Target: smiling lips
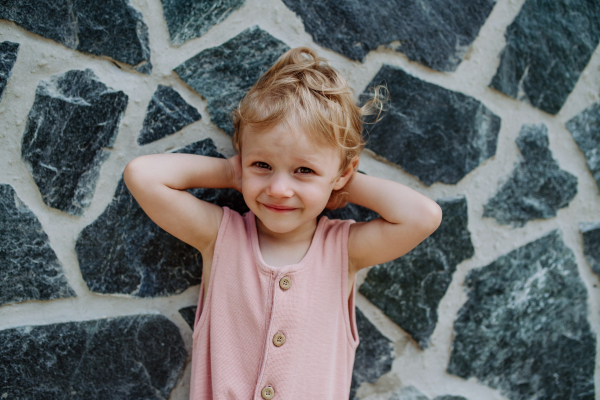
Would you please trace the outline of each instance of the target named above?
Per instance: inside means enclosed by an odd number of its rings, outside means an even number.
[[[281,213],[290,212],[296,210],[297,208],[280,205],[271,204],[267,204],[263,203],[264,206],[268,209],[272,211]]]

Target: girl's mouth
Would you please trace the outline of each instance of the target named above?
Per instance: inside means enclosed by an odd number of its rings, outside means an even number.
[[[268,204],[263,203],[263,206],[272,211],[281,213],[290,212],[296,210],[297,208],[280,205]]]

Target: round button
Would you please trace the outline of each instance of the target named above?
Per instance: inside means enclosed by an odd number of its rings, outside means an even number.
[[[280,332],[278,332],[274,335],[273,340],[273,342],[275,346],[279,347],[283,345],[284,344],[286,340],[284,335]]]
[[[271,386],[267,386],[262,389],[261,394],[264,399],[272,399],[274,396],[274,391],[272,387]]]
[[[281,289],[286,290],[290,288],[291,286],[291,279],[287,276],[285,276],[280,279],[279,284]]]

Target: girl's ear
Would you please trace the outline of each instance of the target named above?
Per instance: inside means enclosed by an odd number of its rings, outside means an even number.
[[[333,190],[339,190],[343,188],[348,182],[352,177],[358,169],[359,159],[358,157],[351,161],[351,162],[342,173],[335,183]]]

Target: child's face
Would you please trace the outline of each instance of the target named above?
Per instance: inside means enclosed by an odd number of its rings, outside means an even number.
[[[318,146],[311,142],[307,134],[299,128],[296,134],[289,131],[288,125],[283,123],[269,129],[262,129],[249,126],[244,127],[242,142],[242,193],[248,206],[258,218],[263,227],[275,233],[287,233],[309,228],[315,224],[316,218],[326,206],[333,189],[339,189],[344,184],[337,177],[342,159],[339,150],[333,147]]]

